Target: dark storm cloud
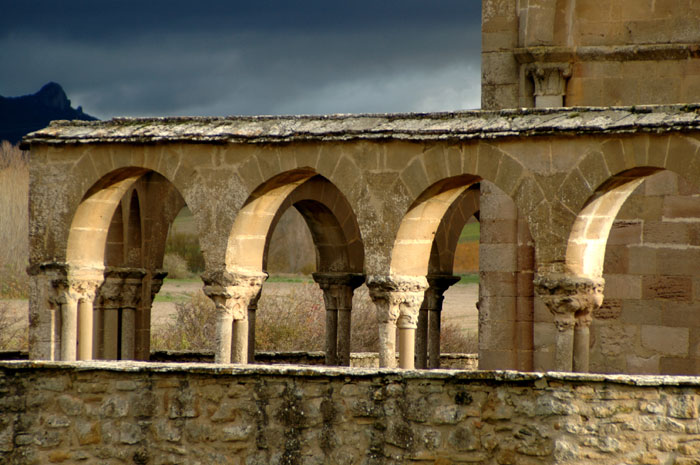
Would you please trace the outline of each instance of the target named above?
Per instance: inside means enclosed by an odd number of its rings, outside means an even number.
[[[0,68],[0,95],[30,94],[50,79],[61,83],[75,103],[96,116],[179,114],[260,114],[447,110],[479,106],[479,40],[480,2],[473,0],[424,2],[404,0],[400,1],[308,2],[259,1],[254,3],[153,1],[137,6],[128,2],[12,2],[0,17],[0,60],[6,65]]]

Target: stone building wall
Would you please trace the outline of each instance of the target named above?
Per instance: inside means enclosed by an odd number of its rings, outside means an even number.
[[[0,462],[14,464],[77,463],[171,464],[220,463],[243,464],[477,463],[488,464],[615,464],[619,463],[696,465],[700,451],[700,423],[698,418],[699,382],[690,378],[642,378],[586,375],[530,374],[503,372],[408,371],[274,367],[235,368],[230,365],[187,365],[104,362],[74,363],[1,362],[0,369]]]
[[[648,1],[640,0],[602,2],[593,0],[484,0],[482,31],[482,109],[544,106],[601,106],[699,102],[700,94],[700,3],[689,0]],[[698,250],[697,228],[700,220],[700,207],[696,206],[700,185],[693,186],[668,171],[648,178],[623,205],[608,239],[604,266],[605,298],[602,308],[594,313],[591,328],[591,372],[694,374],[700,373],[697,318],[700,270],[696,267]],[[535,341],[542,340],[552,331],[552,314],[542,305],[535,305]],[[536,344],[535,370],[552,366],[551,355]],[[481,240],[489,241],[488,230]]]
[[[697,265],[700,261],[700,190],[673,173],[666,171],[650,176],[624,204],[613,226],[607,244],[604,271],[606,283],[605,299],[601,308],[595,313],[592,325],[592,370],[597,372],[695,374],[700,373],[700,326],[698,322],[700,303],[700,272]]]
[[[482,109],[514,108],[535,106],[535,93],[542,95],[563,95],[565,106],[600,106],[697,102],[700,94],[700,4],[693,0],[616,0],[604,2],[593,0],[483,0],[482,29]]]

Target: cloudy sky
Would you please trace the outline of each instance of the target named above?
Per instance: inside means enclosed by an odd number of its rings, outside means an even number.
[[[480,99],[480,0],[306,0],[297,2],[281,0],[230,1],[152,0],[135,2],[120,0],[68,0],[64,1],[0,0],[0,96],[17,96],[36,92],[48,80],[61,83],[74,105],[99,118],[117,116],[273,114],[430,111],[478,108]]]

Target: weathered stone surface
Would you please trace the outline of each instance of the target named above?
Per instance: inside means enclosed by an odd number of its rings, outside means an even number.
[[[191,463],[230,462],[247,456],[246,463],[329,463],[405,463],[415,460],[433,463],[571,464],[595,458],[595,463],[652,463],[656,453],[676,452],[679,458],[694,458],[700,448],[698,405],[700,385],[695,377],[595,375],[563,373],[473,372],[442,370],[425,371],[262,366],[240,367],[210,364],[1,362],[0,382],[19,394],[20,402],[43,388],[28,377],[15,375],[31,371],[45,382],[89,373],[94,382],[106,384],[105,393],[93,394],[66,383],[61,395],[73,403],[89,407],[72,409],[72,417],[65,414],[60,403],[48,398],[0,417],[0,459],[12,463],[49,463],[53,460],[128,463]],[[152,396],[156,419],[141,417],[142,407],[133,407]],[[181,416],[196,404],[203,413],[196,416]],[[179,403],[177,416],[169,418],[172,403]],[[229,397],[230,386],[236,386],[236,397]],[[122,386],[137,387],[125,392]]]
[[[676,130],[680,128],[699,128],[700,118],[692,105],[678,106],[639,106],[632,109],[588,108],[584,112],[577,109],[542,109],[462,112],[454,113],[303,116],[277,117],[260,116],[217,118],[208,117],[132,118],[118,118],[104,122],[64,121],[53,122],[49,127],[32,133],[24,138],[24,144],[118,143],[189,142],[244,142],[261,143],[318,140],[393,139],[425,140],[487,138],[543,134],[549,134],[559,131],[575,131],[580,134],[589,133],[623,133],[627,132]]]

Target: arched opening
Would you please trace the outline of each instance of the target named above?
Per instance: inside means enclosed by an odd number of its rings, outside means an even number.
[[[238,214],[229,241],[226,261],[229,272],[241,275],[267,275],[269,251],[276,227],[287,211],[292,207],[301,215],[313,241],[315,252],[315,263],[313,277],[323,290],[326,310],[325,338],[326,360],[328,364],[349,364],[352,289],[361,283],[361,275],[364,263],[364,251],[357,221],[350,205],[344,195],[328,180],[310,170],[303,169],[284,173],[271,179],[253,193]],[[247,325],[247,359],[252,361],[255,353],[256,310],[261,293],[259,289],[246,303],[248,311],[245,319],[234,320],[230,333],[235,334],[237,325]],[[234,340],[232,351],[237,346]]]
[[[700,371],[696,346],[700,336],[700,325],[696,324],[698,304],[695,288],[699,274],[696,264],[700,258],[700,216],[699,189],[674,172],[651,167],[645,167],[626,171],[612,177],[600,186],[579,214],[572,232],[567,250],[567,264],[571,270],[588,276],[603,277],[605,281],[603,304],[593,312],[590,324],[590,371],[608,373],[693,375]]]
[[[533,299],[534,247],[527,223],[519,213],[512,199],[494,184],[472,176],[461,176],[441,181],[427,189],[414,204],[402,222],[392,255],[392,273],[419,276],[421,272],[427,278],[429,287],[425,292],[417,325],[418,333],[415,345],[417,366],[438,367],[440,340],[440,315],[444,305],[443,296],[457,279],[453,278],[455,253],[461,234],[471,217],[480,223],[479,244],[478,332],[479,348],[479,367],[483,369],[506,368],[526,370],[532,368],[533,340]],[[473,310],[462,305],[459,311],[464,314],[473,314]]]
[[[184,206],[184,201],[176,189],[166,178],[155,172],[138,168],[127,168],[110,173],[90,188],[77,208],[68,237],[67,262],[67,279],[61,303],[61,344],[62,359],[71,360],[74,340],[76,345],[78,359],[110,359],[115,360],[148,359],[150,350],[150,309],[153,296],[159,288],[163,277],[161,268],[167,227],[174,218],[172,203]]]

